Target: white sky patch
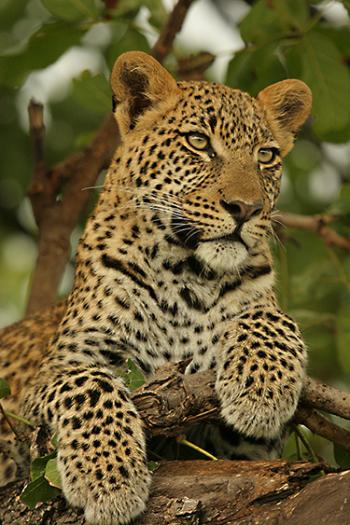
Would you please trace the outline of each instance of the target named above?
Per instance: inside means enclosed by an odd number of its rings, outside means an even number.
[[[320,165],[320,167],[312,171],[309,176],[309,185],[312,195],[317,199],[325,203],[333,201],[339,194],[341,183],[340,177],[337,171],[331,164],[325,162]]]
[[[177,38],[177,44],[187,49],[195,51],[207,51],[211,52],[217,56],[215,63],[210,69],[211,74],[217,81],[222,81],[224,77],[228,63],[235,51],[242,48],[244,44],[237,29],[232,25],[226,23],[211,3],[207,0],[199,0],[193,4],[186,18],[182,29]]]
[[[323,143],[322,147],[328,159],[338,167],[345,170],[350,167],[350,142],[343,144],[339,144]]]
[[[315,7],[322,12],[323,16],[329,20],[333,25],[341,26],[349,23],[349,17],[347,11],[342,2],[335,0],[326,0]]]
[[[71,80],[85,70],[89,70],[95,74],[101,71],[104,67],[104,61],[101,55],[96,49],[92,48],[73,47],[65,53],[53,64],[47,68],[33,73],[29,75],[18,97],[17,106],[20,113],[21,123],[24,128],[28,130],[28,123],[27,108],[31,97],[44,104],[49,101],[59,101],[64,99],[68,91]],[[45,125],[49,125],[50,121],[49,111],[45,111]]]

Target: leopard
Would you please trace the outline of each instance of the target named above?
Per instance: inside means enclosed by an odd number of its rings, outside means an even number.
[[[312,94],[305,82],[288,78],[267,86],[254,97],[241,90],[208,81],[178,81],[149,54],[131,50],[118,57],[112,70],[113,111],[122,137],[106,175],[104,186],[78,245],[74,283],[67,300],[49,312],[39,313],[4,331],[1,339],[2,375],[13,386],[9,406],[37,424],[44,424],[57,436],[59,469],[64,496],[71,506],[84,509],[86,522],[96,525],[120,525],[130,523],[145,510],[151,484],[142,419],[117,368],[131,358],[148,378],[167,362],[186,361],[186,374],[212,369],[223,422],[213,434],[232,436],[232,447],[222,446],[223,455],[234,457],[235,446],[240,457],[274,458],[280,439],[297,406],[303,384],[307,362],[307,350],[296,322],[280,308],[275,291],[275,274],[270,244],[277,198],[280,190],[283,159],[292,148],[297,133],[311,112]],[[10,478],[16,467],[3,452],[2,477]]]

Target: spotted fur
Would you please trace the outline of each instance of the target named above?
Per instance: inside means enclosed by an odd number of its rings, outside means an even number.
[[[33,420],[46,423],[58,437],[58,459],[65,497],[72,505],[84,508],[87,521],[96,525],[117,525],[127,523],[144,510],[151,480],[145,460],[145,443],[141,421],[121,380],[114,369],[130,356],[148,376],[165,362],[192,358],[186,373],[209,369],[217,370],[216,388],[226,426],[215,430],[233,446],[223,454],[232,457],[232,447],[241,443],[240,455],[257,458],[256,447],[262,444],[265,458],[274,455],[285,424],[294,414],[302,384],[306,360],[305,348],[295,322],[279,309],[273,291],[274,275],[268,240],[271,229],[271,216],[279,190],[283,156],[291,149],[294,135],[309,113],[311,98],[308,88],[298,80],[284,81],[266,88],[256,99],[241,91],[205,82],[178,82],[150,56],[134,52],[121,55],[112,72],[112,86],[116,103],[115,114],[124,140],[111,164],[99,202],[79,244],[74,286],[66,304],[55,315],[63,317],[57,332],[47,318],[43,339],[30,341],[23,322],[15,332],[14,340],[2,345],[9,350],[17,347],[18,363],[7,357],[7,377],[21,381],[22,367],[30,363],[30,376],[38,368],[25,402],[24,413]],[[38,325],[39,318],[27,321],[29,330]],[[48,348],[43,343],[52,334]],[[36,348],[44,349],[39,357]]]

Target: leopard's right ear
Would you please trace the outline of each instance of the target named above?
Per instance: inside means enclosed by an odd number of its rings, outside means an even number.
[[[145,53],[136,51],[131,51],[123,54],[117,59],[113,67],[111,77],[111,84],[114,95],[113,99],[115,107],[115,115],[119,125],[122,135],[135,128],[140,118],[148,111],[152,109],[156,109],[162,102],[171,102],[172,98],[176,97],[180,91],[175,80],[165,68],[151,56]]]

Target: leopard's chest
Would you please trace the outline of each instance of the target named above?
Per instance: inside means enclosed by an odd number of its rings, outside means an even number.
[[[146,294],[142,294],[134,303],[135,312],[127,338],[129,342],[129,350],[133,357],[143,364],[146,370],[153,370],[168,361],[177,361],[192,358],[196,364],[196,370],[209,368],[215,366],[215,356],[222,336],[228,324],[240,311],[241,307],[238,301],[227,299],[217,300],[217,291],[214,287],[206,289],[202,287],[189,287],[183,282],[176,286],[163,286],[157,290],[157,301],[151,300]]]

